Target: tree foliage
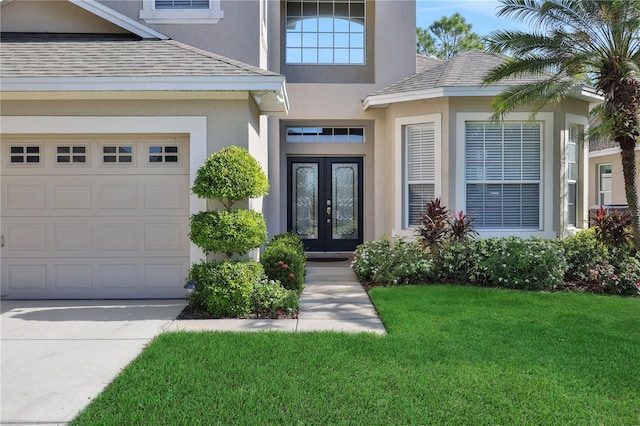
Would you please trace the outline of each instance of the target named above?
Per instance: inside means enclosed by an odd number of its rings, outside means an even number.
[[[448,59],[457,54],[466,51],[475,49],[484,50],[485,46],[479,35],[472,31],[472,25],[466,22],[465,18],[458,13],[455,13],[449,17],[444,16],[439,20],[433,22],[427,29],[419,28],[416,29],[417,42],[417,53],[433,56],[443,59]]]
[[[636,250],[640,241],[637,188],[635,183],[636,171],[635,147],[640,133],[640,0],[502,0],[498,15],[529,23],[532,31],[495,31],[488,36],[489,51],[497,53],[507,52],[513,56],[491,71],[485,80],[486,84],[500,83],[507,79],[524,75],[540,77],[536,81],[507,89],[493,100],[494,119],[502,119],[506,113],[524,106],[531,106],[533,115],[547,104],[558,101],[581,90],[585,76],[589,77],[603,98],[602,106],[596,109],[596,122],[602,123],[600,132],[620,145],[627,202],[632,216],[633,238]]]

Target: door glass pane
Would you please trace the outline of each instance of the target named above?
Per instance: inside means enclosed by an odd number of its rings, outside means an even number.
[[[292,232],[304,239],[318,239],[318,167],[318,163],[292,163],[292,187],[293,191],[292,198]]]
[[[332,220],[332,239],[358,239],[358,164],[352,163],[332,163],[332,210],[331,214]]]

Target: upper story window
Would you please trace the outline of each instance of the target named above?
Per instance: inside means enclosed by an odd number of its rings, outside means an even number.
[[[225,16],[221,8],[221,0],[143,0],[143,8],[140,12],[140,19],[143,19],[146,23],[155,24],[197,24],[216,23]]]
[[[286,1],[286,64],[365,64],[365,0],[306,0],[302,1]]]

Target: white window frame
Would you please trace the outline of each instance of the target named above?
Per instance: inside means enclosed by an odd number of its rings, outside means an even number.
[[[609,179],[612,179],[612,163],[600,163],[596,166],[598,167],[597,174],[597,202],[598,206],[608,204],[602,202],[603,195],[608,194],[612,202],[612,190],[610,189],[606,191],[602,189],[602,178],[605,173],[603,173],[603,168],[608,166],[610,170],[608,174]]]
[[[565,200],[562,206],[563,210],[561,216],[562,220],[561,229],[562,236],[566,236],[578,230],[588,227],[588,214],[589,210],[588,201],[589,196],[588,191],[588,176],[589,152],[587,135],[589,122],[587,117],[569,113],[565,113],[565,122],[563,152],[563,168],[560,175],[565,177],[562,190],[563,194],[561,199]],[[570,128],[573,126],[578,126],[579,134],[583,136],[576,148],[576,156],[577,180],[574,182],[569,180],[569,170],[568,151],[570,143]],[[576,212],[575,225],[569,223],[569,184],[575,183],[576,201]]]
[[[221,7],[221,0],[209,0],[209,9],[155,9],[155,0],[143,0],[143,7],[140,11],[139,18],[150,24],[213,24],[217,23],[224,18],[224,13]]]
[[[351,47],[352,39],[360,35],[360,32],[352,31],[350,22],[346,31],[336,31],[335,27],[330,33],[332,37],[331,45],[322,46],[320,39],[323,34],[329,34],[329,32],[323,32],[318,28],[305,31],[304,23],[300,33],[296,31],[289,33],[288,29],[285,29],[283,48],[286,65],[322,66],[331,65],[347,66],[352,65],[366,65],[367,59],[367,7],[366,0],[362,0],[364,8],[362,39],[362,48],[358,47]],[[338,49],[344,49],[348,51],[349,60],[345,61],[335,61],[335,54]],[[288,40],[288,34],[300,34],[300,46],[290,46]],[[349,39],[346,47],[336,46],[335,37],[337,33]],[[324,61],[320,59],[320,51],[332,49],[332,61]],[[316,60],[305,60],[305,48],[308,50],[316,50]],[[351,56],[354,50],[362,50],[362,61],[352,61]],[[289,49],[300,50],[300,60],[294,60],[289,57]],[[286,26],[289,18],[287,6],[288,1],[284,1],[284,21]],[[302,10],[303,23],[306,19],[320,18],[321,14],[305,16]],[[315,38],[315,42],[305,47],[305,35],[312,40]],[[315,3],[319,5],[319,0],[306,0],[307,4]],[[340,4],[348,3],[349,9],[351,0],[339,0]],[[341,16],[335,14],[335,7],[332,19],[340,18]],[[336,0],[328,0],[335,5]],[[304,0],[299,0],[300,3],[304,3]],[[349,11],[349,17],[353,17]],[[301,15],[294,15],[295,18]]]
[[[394,189],[395,194],[394,199],[395,210],[394,217],[394,229],[393,234],[399,236],[414,237],[415,226],[408,227],[408,186],[406,161],[404,156],[405,146],[405,132],[406,126],[422,124],[434,124],[434,139],[435,143],[434,152],[434,168],[435,172],[434,191],[434,198],[442,197],[442,114],[425,115],[397,118],[394,123],[395,137],[394,155],[395,159],[394,164]]]
[[[542,127],[541,131],[542,141],[541,151],[540,204],[540,228],[531,230],[515,229],[486,229],[478,230],[482,238],[514,236],[525,238],[535,237],[544,238],[556,238],[556,234],[553,230],[553,218],[554,204],[551,198],[553,194],[553,127],[554,117],[553,113],[537,113],[534,122],[540,122]],[[467,211],[466,204],[466,141],[466,121],[490,121],[491,113],[456,113],[456,153],[455,194],[454,203],[451,203],[450,209]],[[505,116],[504,121],[523,122],[530,121],[529,113],[512,113]]]

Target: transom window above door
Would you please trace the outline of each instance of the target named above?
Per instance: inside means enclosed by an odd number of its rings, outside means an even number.
[[[286,143],[365,143],[364,127],[287,127],[286,132]]]
[[[365,64],[365,0],[306,0],[302,1],[286,1],[286,64]]]

